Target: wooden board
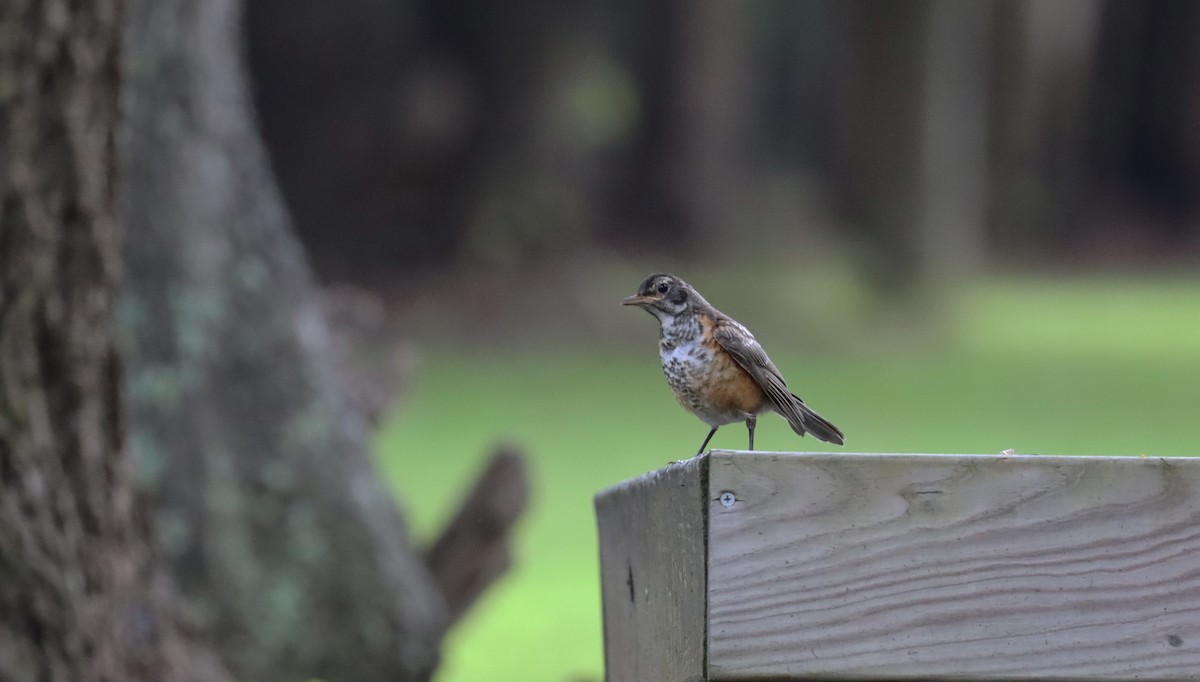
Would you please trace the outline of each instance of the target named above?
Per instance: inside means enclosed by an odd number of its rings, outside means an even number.
[[[708,679],[958,679],[1200,679],[1200,460],[1090,457],[740,453],[716,451],[709,456]],[[731,507],[718,501],[722,491],[734,494]]]
[[[705,614],[705,459],[698,457],[611,488],[596,496],[601,559],[606,669],[607,682],[698,682],[704,680]]]

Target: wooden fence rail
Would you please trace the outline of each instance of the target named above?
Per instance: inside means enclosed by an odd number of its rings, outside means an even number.
[[[700,682],[712,680],[1200,680],[1200,459],[1177,458],[966,455],[818,454],[714,451],[602,491],[596,499],[600,535],[607,678],[609,682]]]

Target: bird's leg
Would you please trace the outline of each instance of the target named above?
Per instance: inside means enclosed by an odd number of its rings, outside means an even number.
[[[719,427],[714,426],[710,431],[697,452],[697,456],[701,454]]]
[[[749,437],[749,445],[748,449],[752,451],[754,450],[754,434],[757,420],[755,416],[747,418],[745,422],[748,429]]]

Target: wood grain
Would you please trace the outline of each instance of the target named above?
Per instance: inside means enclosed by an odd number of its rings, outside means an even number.
[[[691,682],[704,680],[705,611],[705,483],[707,464],[703,455],[609,489],[596,496],[601,558],[606,670],[607,682]]]
[[[736,453],[716,451],[709,456],[708,679],[1197,679],[1200,675],[1200,460],[1092,457]],[[727,490],[737,499],[728,508],[717,499]]]

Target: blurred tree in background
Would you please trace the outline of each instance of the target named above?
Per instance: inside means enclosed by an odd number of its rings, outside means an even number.
[[[319,299],[300,246],[294,240],[252,118],[241,62],[241,3],[236,0],[163,0],[135,5],[129,32],[122,203],[128,278],[122,318],[131,341],[128,367],[134,450],[156,505],[159,537],[198,630],[211,640],[237,678],[258,680],[331,679],[424,680],[437,663],[440,638],[448,624],[445,600],[409,539],[392,495],[379,483],[367,451],[368,423],[346,399]]]

